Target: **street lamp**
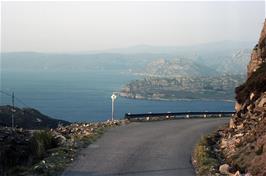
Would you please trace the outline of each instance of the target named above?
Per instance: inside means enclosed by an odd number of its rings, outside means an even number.
[[[111,97],[112,101],[112,122],[114,119],[114,102],[117,97],[114,93],[113,93]]]

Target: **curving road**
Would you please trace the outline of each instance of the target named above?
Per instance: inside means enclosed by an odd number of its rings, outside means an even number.
[[[222,118],[218,119],[185,119],[153,122],[131,123],[131,124],[110,129],[98,140],[87,148],[83,149],[71,166],[64,171],[63,176],[114,176],[118,175],[125,176],[190,176],[195,175],[193,168],[190,161],[191,153],[196,142],[202,135],[209,132],[215,128],[228,122],[228,118]]]

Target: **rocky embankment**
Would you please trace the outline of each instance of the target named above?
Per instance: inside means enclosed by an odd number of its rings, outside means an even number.
[[[221,151],[229,165],[238,169],[242,173],[247,173],[251,175],[263,176],[266,175],[266,20],[263,29],[261,33],[259,41],[252,53],[250,62],[248,66],[248,77],[245,83],[236,88],[236,116],[230,120],[229,128],[226,128],[221,134],[222,136],[219,145]]]
[[[75,123],[65,126],[60,126],[56,128],[48,130],[28,130],[20,128],[21,129],[12,129],[8,127],[0,127],[0,175],[6,176],[13,175],[27,176],[34,175],[59,175],[66,166],[73,161],[79,149],[87,146],[101,135],[105,129],[127,123],[124,121],[105,121],[107,122],[89,123]]]
[[[229,127],[217,131],[218,141],[214,144],[216,156],[223,156],[222,162],[219,168],[220,174],[231,175],[262,176],[266,176],[266,20],[258,43],[255,47],[252,53],[250,62],[248,66],[248,77],[245,83],[236,88],[236,98],[237,102],[235,107],[236,111],[236,115],[230,120]]]

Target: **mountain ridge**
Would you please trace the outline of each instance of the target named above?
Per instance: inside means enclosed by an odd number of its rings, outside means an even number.
[[[32,108],[20,108],[16,107],[12,108],[12,106],[7,105],[3,106],[0,106],[0,126],[6,127],[10,127],[11,125],[11,116],[13,111],[14,117],[15,126],[16,128],[35,129],[43,129],[56,128],[59,124],[62,125],[68,125],[71,123],[64,120],[55,119],[50,117],[43,114],[37,110]]]

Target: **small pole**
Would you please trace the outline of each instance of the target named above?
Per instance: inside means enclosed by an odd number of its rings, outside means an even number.
[[[114,99],[112,99],[112,122],[114,119]]]
[[[116,95],[113,93],[111,97],[112,101],[112,121],[114,121],[114,102],[116,98]]]
[[[11,110],[12,120],[12,129],[14,129],[14,110],[15,112],[14,105],[14,92],[12,92],[12,106]]]

